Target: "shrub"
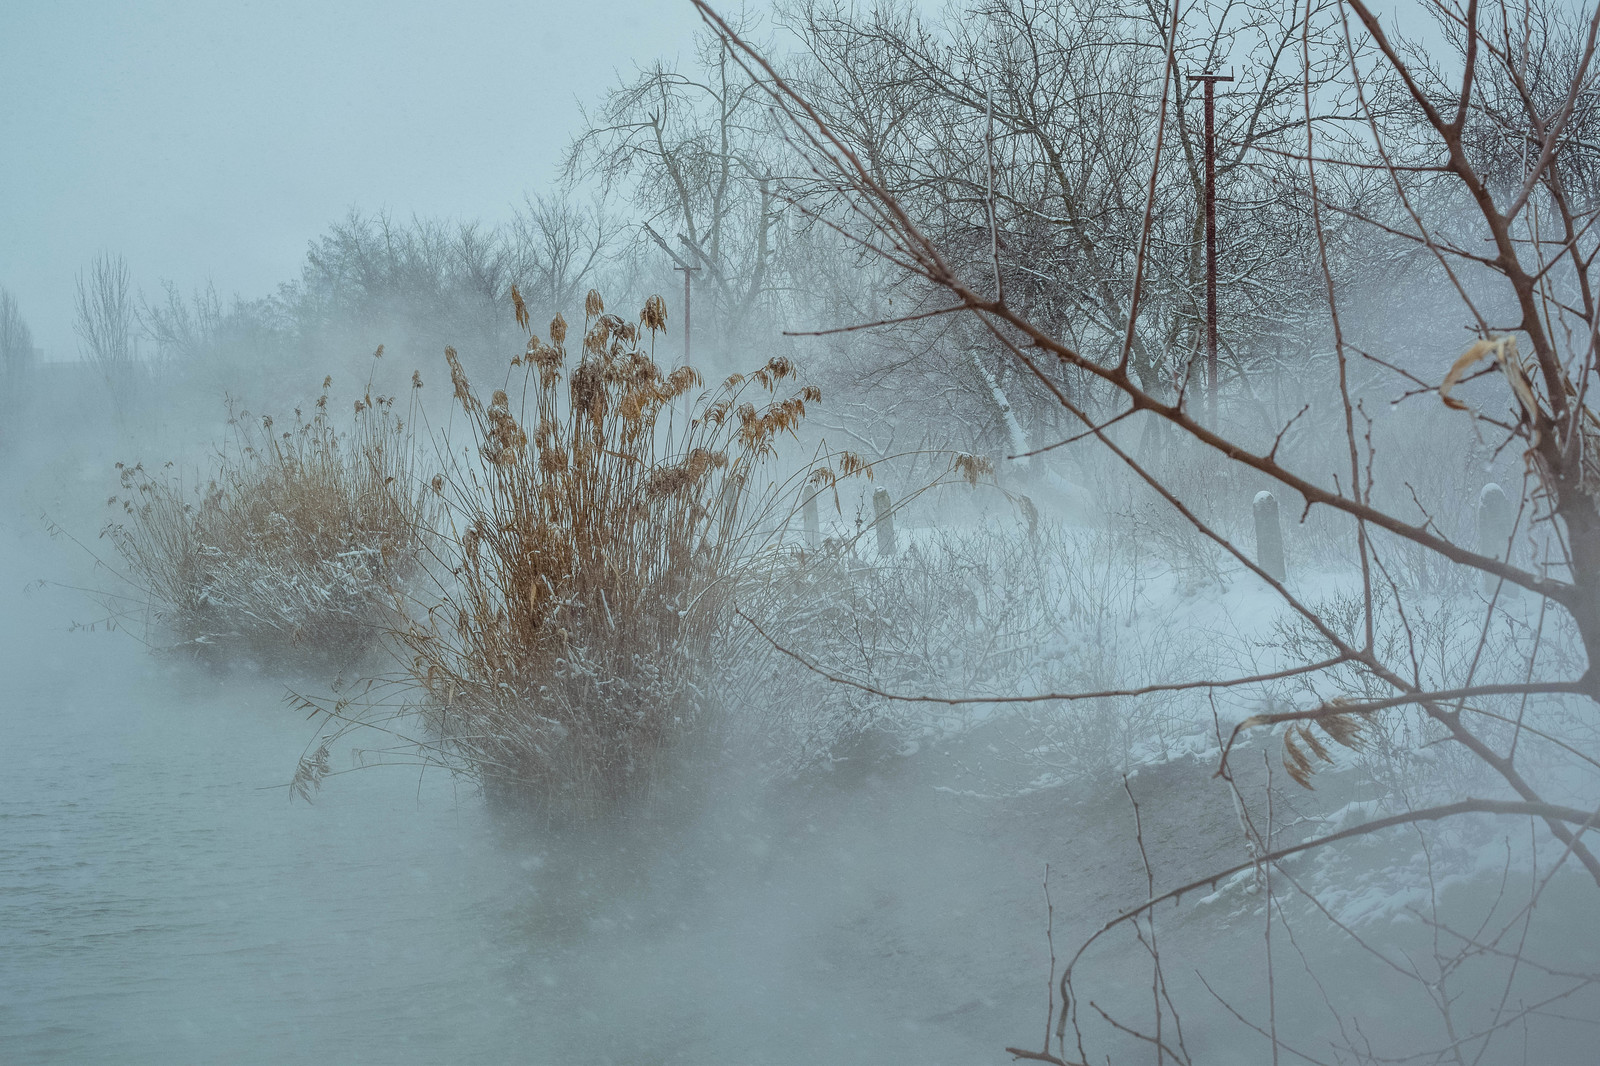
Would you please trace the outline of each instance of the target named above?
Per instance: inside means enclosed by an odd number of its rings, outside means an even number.
[[[420,705],[429,729],[427,756],[475,773],[492,798],[516,798],[550,817],[581,821],[616,812],[650,796],[661,756],[704,726],[710,705],[702,681],[725,623],[735,578],[759,553],[753,513],[762,497],[757,474],[780,434],[793,432],[819,393],[813,387],[778,395],[795,370],[781,357],[691,398],[702,377],[688,365],[664,372],[646,349],[666,322],[663,301],[652,296],[636,326],[604,311],[600,295],[590,292],[578,358],[568,357],[565,320],[554,318],[547,343],[530,333],[525,352],[512,360],[513,389],[494,391],[486,406],[473,389],[453,350],[447,349],[455,397],[467,419],[472,448],[457,452],[445,436],[438,449],[446,468],[432,483],[445,508],[439,599],[421,602],[400,635],[411,653],[408,682],[425,693]],[[519,324],[527,328],[526,310],[514,289]]]
[[[119,463],[123,492],[109,501],[124,513],[106,529],[171,646],[219,658],[243,655],[263,664],[320,664],[350,660],[387,627],[393,606],[392,586],[414,566],[428,525],[431,502],[416,486],[408,425],[393,413],[394,398],[368,395],[356,402],[352,430],[337,433],[327,412],[328,380],[309,421],[297,409],[292,429],[275,432],[272,417],[230,416],[230,439],[203,491],[186,485],[169,462],[160,473]]]
[[[839,541],[796,567],[789,589],[753,610],[763,628],[823,672],[785,657],[750,660],[751,687],[786,694],[753,721],[763,761],[781,775],[906,747],[911,743],[956,735],[976,726],[1005,724],[995,742],[1015,749],[1014,761],[1032,776],[1056,779],[1125,770],[1137,760],[1180,750],[1198,715],[1171,696],[1121,697],[1069,702],[944,704],[897,700],[828,678],[843,677],[880,692],[933,694],[999,701],[1043,692],[1127,688],[1137,669],[1180,678],[1189,666],[1186,635],[1174,621],[1155,612],[1134,622],[1146,593],[1133,563],[1142,549],[1109,532],[1062,528],[1042,520],[1024,537],[1021,524],[1031,518],[1021,506],[1015,530],[1006,522],[916,531],[904,554],[876,565],[853,565]]]

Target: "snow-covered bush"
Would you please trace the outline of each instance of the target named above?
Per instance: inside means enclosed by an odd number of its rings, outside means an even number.
[[[862,559],[848,541],[830,540],[822,552],[796,557],[788,572],[771,578],[779,592],[763,596],[752,615],[764,631],[801,658],[770,654],[759,640],[734,664],[762,713],[748,721],[774,771],[787,774],[820,763],[861,756],[868,747],[901,745],[925,735],[960,731],[973,716],[972,708],[894,701],[868,689],[899,694],[934,692],[980,697],[1014,695],[1027,685],[1035,644],[1056,629],[1050,554],[1018,535],[981,528],[912,535],[910,546],[889,558]]]
[[[1159,757],[1192,731],[1193,716],[1171,694],[1068,702],[988,703],[1053,691],[1116,689],[1148,675],[1181,676],[1186,642],[1172,639],[1170,620],[1140,606],[1141,592],[1155,575],[1134,565],[1140,547],[1110,532],[1038,522],[1030,536],[1018,521],[912,532],[909,546],[890,560],[864,561],[837,540],[819,556],[801,558],[786,575],[783,595],[767,597],[758,618],[761,628],[798,655],[744,659],[750,691],[778,693],[750,723],[774,771],[782,773],[906,748],[913,743],[1008,719],[1007,740],[1032,776],[1077,777],[1126,768],[1138,758]],[[890,699],[886,695],[926,694],[975,701],[955,704]]]
[[[355,402],[353,426],[338,432],[327,409],[327,381],[309,420],[297,410],[291,428],[277,428],[272,418],[239,413],[230,419],[230,438],[204,486],[186,484],[171,462],[158,471],[118,463],[123,491],[109,501],[122,512],[106,529],[158,625],[158,642],[218,659],[247,658],[264,665],[340,663],[353,659],[388,627],[394,587],[413,568],[426,535],[430,504],[415,475],[409,425],[394,413],[394,397],[367,395]]]

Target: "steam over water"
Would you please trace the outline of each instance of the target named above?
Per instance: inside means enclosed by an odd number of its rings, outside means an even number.
[[[476,796],[456,794],[448,777],[384,769],[337,778],[314,808],[289,803],[280,788],[306,738],[306,723],[280,705],[276,685],[171,673],[149,665],[127,637],[42,630],[12,643],[7,672],[16,682],[3,714],[10,768],[0,779],[0,1029],[8,1062],[858,1061],[918,1046],[935,1061],[987,1060],[1010,1034],[1036,1029],[1040,920],[1035,862],[982,847],[962,825],[910,824],[870,788],[838,807],[831,821],[775,826],[765,812],[730,810],[676,840],[550,840],[493,822]]]
[[[1130,806],[1117,777],[999,798],[1037,773],[1002,725],[778,782],[736,762],[716,768],[691,809],[636,827],[563,834],[493,814],[473,788],[437,771],[377,767],[330,778],[313,806],[290,800],[284,785],[316,727],[283,703],[284,680],[153,657],[132,634],[71,628],[98,616],[92,599],[67,587],[24,587],[41,576],[80,586],[106,583],[67,540],[48,538],[38,512],[71,513],[71,530],[93,529],[93,478],[58,465],[12,499],[3,520],[0,739],[0,1062],[11,1063],[323,1062],[422,1063],[988,1063],[1008,1061],[1006,1045],[1040,1046],[1050,958],[1041,877],[1049,861],[1058,961],[1104,921],[1148,893]],[[1157,892],[1243,859],[1237,816],[1209,761],[1180,758],[1134,776]],[[1219,993],[1259,1014],[1265,999],[1259,898],[1237,889],[1215,901],[1161,911],[1172,993],[1203,1004],[1196,966]],[[1318,961],[1320,980],[1373,1038],[1407,1040],[1416,1017],[1361,953],[1301,911],[1298,946]],[[1598,967],[1578,886],[1558,879],[1540,905],[1553,918],[1530,938],[1530,954],[1578,970]],[[1131,936],[1105,943],[1089,986],[1097,1003],[1136,1019],[1149,1007],[1150,963]],[[1310,1045],[1337,1036],[1290,954],[1278,955],[1278,1024]],[[1233,1062],[1266,1050],[1263,1039],[1216,1010],[1186,1019],[1185,1038],[1196,1061]],[[1416,850],[1399,833],[1359,854],[1353,882],[1332,875],[1344,900]],[[1530,1061],[1583,1061],[1580,1024],[1535,1028]],[[1383,918],[1362,927],[1378,944],[1426,957],[1426,929],[1414,920]],[[1336,805],[1350,798],[1331,771],[1292,803]],[[1247,791],[1259,788],[1260,752],[1247,748],[1234,764]],[[1498,986],[1467,988],[1467,1002],[1492,1009]],[[1118,1048],[1118,1036],[1088,1014],[1096,1046]],[[1146,1049],[1123,1037],[1121,1055],[1144,1062]],[[1592,1002],[1578,997],[1566,1009],[1581,1019]],[[352,765],[349,750],[333,751],[335,770]],[[326,691],[326,677],[295,684]]]
[[[289,802],[283,788],[311,726],[281,703],[281,684],[156,663],[128,634],[66,631],[90,606],[58,589],[33,590],[5,619],[7,697],[0,705],[7,755],[0,783],[0,1054],[6,1062],[153,1062],[856,1061],[923,1052],[926,1061],[989,1060],[1004,1041],[1034,1030],[1042,977],[1037,862],[981,844],[972,811],[954,802],[913,813],[886,783],[862,783],[823,804],[806,794],[792,804],[732,801],[689,827],[589,840],[562,839],[493,821],[479,798],[442,775],[383,768],[334,778],[314,807]],[[4,578],[13,597],[47,550],[43,536],[10,523]]]

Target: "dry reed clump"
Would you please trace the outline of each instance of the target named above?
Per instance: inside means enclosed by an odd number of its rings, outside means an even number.
[[[408,673],[428,693],[423,706],[438,756],[477,775],[491,797],[518,799],[549,817],[581,821],[617,812],[650,795],[661,755],[704,725],[709,707],[702,681],[725,623],[733,580],[758,552],[748,520],[759,469],[782,433],[793,433],[819,392],[808,387],[779,395],[795,368],[781,357],[691,397],[703,380],[691,366],[663,370],[647,350],[665,324],[665,303],[652,296],[636,325],[604,311],[599,293],[589,293],[577,358],[566,348],[567,325],[559,314],[551,324],[548,343],[533,335],[513,363],[511,381],[483,404],[451,349],[446,350],[456,398],[471,430],[473,448],[439,447],[446,469],[431,482],[445,505],[449,572],[440,583],[442,602],[421,604],[401,636],[412,655]],[[519,326],[528,329],[527,311],[513,288]]]
[[[354,423],[349,432],[336,432],[327,410],[327,380],[309,421],[296,409],[293,429],[274,431],[274,420],[242,413],[230,418],[230,440],[205,487],[186,487],[169,462],[160,474],[118,463],[123,491],[108,502],[121,507],[122,516],[106,527],[138,588],[175,646],[220,658],[239,656],[274,665],[348,662],[385,630],[394,607],[393,588],[415,565],[435,505],[416,487],[410,429],[393,411],[394,398],[368,395],[355,402]]]

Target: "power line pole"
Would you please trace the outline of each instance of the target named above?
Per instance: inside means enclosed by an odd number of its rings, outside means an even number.
[[[691,282],[692,274],[699,271],[700,267],[687,265],[681,261],[671,269],[683,271],[684,275],[684,336],[685,340],[684,363],[690,365],[691,321]]]
[[[1190,82],[1204,82],[1204,138],[1205,186],[1204,203],[1206,231],[1206,301],[1207,357],[1207,392],[1209,420],[1212,427],[1217,428],[1218,409],[1217,301],[1216,292],[1217,266],[1215,203],[1215,160],[1214,87],[1217,82],[1232,82],[1235,78],[1206,71],[1187,77]]]

